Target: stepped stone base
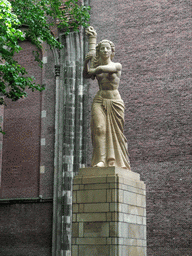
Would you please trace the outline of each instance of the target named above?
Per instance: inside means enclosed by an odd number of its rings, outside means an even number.
[[[73,189],[73,209],[72,256],[146,256],[146,192],[144,182],[140,181],[140,175],[131,171],[115,167],[108,167],[106,168],[84,168],[80,169],[79,174],[74,178]]]

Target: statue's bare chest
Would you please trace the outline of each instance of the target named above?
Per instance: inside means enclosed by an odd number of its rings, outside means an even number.
[[[117,74],[115,73],[102,73],[97,75],[97,80],[100,82],[106,81],[111,82],[116,80],[117,76]]]

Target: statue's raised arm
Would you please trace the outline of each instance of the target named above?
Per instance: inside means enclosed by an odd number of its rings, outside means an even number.
[[[115,54],[115,46],[110,40],[103,40],[96,45],[97,34],[93,27],[89,27],[86,33],[87,33],[89,40],[89,52],[85,58],[84,69],[83,74],[85,78],[97,78],[99,89],[93,101],[92,108],[91,128],[92,136],[93,153],[91,166],[96,167],[108,167],[115,166],[127,169],[130,169],[127,147],[127,141],[123,133],[124,127],[124,103],[118,91],[120,80],[122,67],[120,63],[116,63],[112,61]]]
[[[90,26],[85,30],[86,34],[88,37],[88,43],[89,51],[85,58],[84,69],[83,74],[84,78],[90,78],[94,79],[96,77],[94,76],[93,76],[88,73],[89,67],[89,66],[92,67],[93,65],[93,60],[96,54],[96,48],[97,34],[95,30],[92,26]]]

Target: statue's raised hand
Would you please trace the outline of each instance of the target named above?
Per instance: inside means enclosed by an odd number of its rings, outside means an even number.
[[[87,31],[85,31],[87,36],[92,37],[97,37],[97,34],[95,29],[91,26],[90,26],[85,30]]]
[[[93,50],[91,51],[86,55],[85,60],[88,64],[89,60],[90,62],[92,58],[95,57],[96,52]]]

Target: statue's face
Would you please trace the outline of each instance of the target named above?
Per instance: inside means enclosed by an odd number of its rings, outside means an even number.
[[[111,47],[109,43],[102,43],[100,47],[100,53],[101,57],[106,58],[110,57],[112,53],[112,51]]]

